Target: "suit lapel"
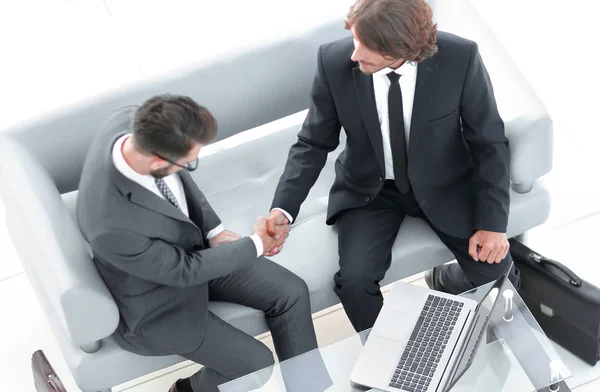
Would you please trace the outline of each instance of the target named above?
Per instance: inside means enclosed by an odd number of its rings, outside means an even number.
[[[148,190],[136,184],[139,189],[134,189],[130,194],[130,201],[144,207],[167,216],[181,221],[187,223],[192,223],[190,219],[179,209],[172,205],[171,203]]]
[[[128,197],[130,201],[143,207],[180,221],[194,225],[193,223],[183,212],[172,205],[168,202],[144,187],[133,181],[127,178],[122,174],[118,170],[113,164],[111,159],[108,163],[110,168],[112,181],[122,194]]]
[[[408,155],[408,159],[411,160],[411,155],[415,154],[416,148],[423,133],[422,131],[427,121],[429,110],[434,96],[438,74],[434,56],[425,60],[418,65],[417,70],[417,76],[413,106],[409,138]]]
[[[203,198],[191,176],[187,171],[180,171],[180,176],[183,186],[187,202],[189,215],[191,220],[200,228],[204,228],[204,217],[200,200],[204,199]]]
[[[376,157],[382,171],[385,172],[385,168],[381,128],[378,117],[373,84],[372,76],[364,74],[358,67],[353,69],[353,78],[360,110],[366,127],[372,144],[376,153]]]

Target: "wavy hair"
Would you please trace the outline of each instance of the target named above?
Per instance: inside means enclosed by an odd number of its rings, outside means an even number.
[[[345,24],[346,29],[354,28],[356,37],[361,43],[374,52],[397,59],[415,62],[420,62],[429,57],[433,56],[437,51],[436,37],[437,25],[432,22],[432,10],[425,0],[358,0],[350,9],[346,17]]]

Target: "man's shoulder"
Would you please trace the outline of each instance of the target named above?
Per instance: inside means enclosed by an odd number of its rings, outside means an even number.
[[[112,159],[114,143],[123,134],[119,133],[107,132],[104,128],[89,148],[80,178],[77,198],[76,211],[78,224],[85,234],[90,235],[94,231],[103,228],[108,222],[120,220],[111,218],[121,217],[123,212],[119,205],[128,201],[113,181],[117,170]]]
[[[326,67],[345,68],[349,69],[355,67],[356,63],[351,60],[351,56],[354,50],[354,45],[352,36],[349,36],[321,45],[319,50],[321,55],[321,60]]]
[[[452,57],[470,57],[473,51],[477,46],[476,42],[466,38],[448,32],[438,31],[436,36],[437,40],[438,50],[437,56]]]
[[[113,159],[113,152],[116,142],[125,135],[131,132],[131,126],[137,107],[133,106],[126,106],[116,111],[105,120],[91,144],[87,152],[79,184],[79,190],[87,190],[90,188],[96,189],[98,186],[102,186],[102,182],[110,180],[115,171],[115,163]]]

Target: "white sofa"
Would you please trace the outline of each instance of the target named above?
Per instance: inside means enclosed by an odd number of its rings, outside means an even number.
[[[117,307],[97,272],[73,217],[77,185],[85,154],[94,134],[107,116],[123,105],[138,104],[154,94],[167,92],[189,95],[212,111],[220,122],[219,141],[206,148],[194,177],[228,228],[247,235],[255,216],[266,215],[289,149],[299,130],[308,101],[318,45],[349,35],[343,29],[343,10],[337,20],[315,23],[308,33],[293,33],[259,47],[162,80],[150,81],[45,119],[0,133],[0,185],[0,194],[5,205],[9,232],[29,278],[78,386],[85,392],[108,391],[111,387],[184,360],[179,356],[143,357],[121,350],[111,336],[119,322]],[[518,235],[546,221],[550,209],[550,197],[539,178],[552,169],[552,122],[544,106],[472,5],[466,0],[434,3],[435,17],[440,28],[477,41],[494,86],[500,112],[505,122],[510,145],[512,190],[508,236]],[[307,280],[314,312],[340,302],[332,289],[332,278],[338,263],[336,232],[324,223],[328,191],[333,179],[333,162],[344,146],[343,138],[339,149],[332,153],[319,179],[302,208],[283,252],[273,259]],[[383,285],[452,260],[452,255],[422,221],[406,218],[393,250],[393,261]],[[227,303],[212,303],[212,310],[225,320],[255,336],[267,330],[264,318],[255,310]]]

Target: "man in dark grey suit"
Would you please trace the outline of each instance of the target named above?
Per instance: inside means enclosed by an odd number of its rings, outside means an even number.
[[[270,231],[293,220],[324,165],[328,154],[338,146],[341,127],[346,132],[347,142],[335,165],[336,177],[330,193],[326,224],[337,224],[340,269],[334,277],[335,289],[355,329],[359,331],[372,327],[384,302],[378,286],[390,265],[392,246],[405,215],[423,218],[454,254],[458,263],[431,270],[426,279],[431,288],[456,294],[495,279],[506,269],[511,260],[506,235],[509,210],[509,152],[503,122],[498,113],[491,83],[475,42],[451,34],[437,31],[430,8],[424,0],[358,0],[351,8],[346,20],[353,37],[323,45],[319,51],[309,110],[297,142],[291,147],[286,167],[277,187],[267,223]],[[514,268],[509,276],[515,286],[519,286],[518,272]],[[280,245],[270,253],[281,251]]]
[[[80,182],[77,206],[77,216],[80,227],[93,252],[94,260],[120,311],[121,319],[115,338],[124,349],[143,355],[162,355],[177,354],[205,366],[201,371],[174,384],[170,391],[216,392],[218,385],[273,364],[273,355],[267,347],[252,337],[226,323],[208,310],[208,300],[233,302],[258,309],[265,313],[279,359],[284,360],[316,348],[317,344],[312,321],[308,290],[304,281],[286,269],[260,256],[283,243],[290,230],[282,225],[273,236],[267,232],[265,218],[257,218],[251,237],[242,237],[224,229],[220,220],[188,173],[197,167],[199,150],[216,136],[217,124],[211,113],[188,97],[163,95],[152,98],[139,107],[127,107],[120,110],[108,120],[88,151]]]

